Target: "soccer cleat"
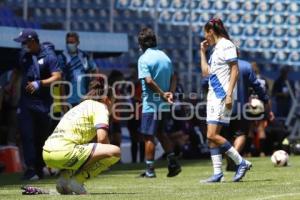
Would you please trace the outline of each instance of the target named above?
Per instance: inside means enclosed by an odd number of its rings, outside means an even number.
[[[76,181],[76,180],[72,178],[72,180],[71,178],[68,185],[68,189],[76,194],[81,195],[87,194],[87,192],[85,188],[84,187],[83,183],[80,183]]]
[[[31,169],[27,169],[24,174],[22,178],[22,180],[26,180],[33,181],[38,180],[41,178],[36,174],[35,170]]]
[[[154,171],[152,172],[150,172],[146,170],[146,171],[140,174],[139,177],[146,178],[156,178],[156,175]]]
[[[250,170],[251,166],[252,168],[252,163],[244,159],[243,159],[240,165],[239,165],[235,175],[233,179],[234,182],[237,182],[241,180],[245,175],[248,170]]]
[[[177,163],[173,165],[169,165],[168,168],[168,172],[167,177],[173,177],[178,175],[182,170],[181,171],[181,166]]]
[[[70,179],[67,179],[63,177],[59,177],[56,183],[56,188],[57,192],[63,195],[64,195],[72,194],[73,193],[72,190],[69,189],[68,186]]]
[[[213,183],[222,182],[223,180],[223,178],[224,176],[222,172],[221,173],[212,175],[212,176],[207,179],[203,181],[200,182],[204,183]]]

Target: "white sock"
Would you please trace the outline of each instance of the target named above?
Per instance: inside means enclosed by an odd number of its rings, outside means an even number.
[[[233,147],[231,147],[226,153],[225,151],[226,155],[227,155],[234,161],[236,165],[242,164],[241,163],[243,159],[236,149]]]
[[[222,173],[222,154],[219,154],[215,155],[211,155],[212,162],[213,166],[214,174],[215,175]]]

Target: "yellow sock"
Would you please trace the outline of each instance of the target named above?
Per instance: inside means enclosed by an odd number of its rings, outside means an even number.
[[[86,168],[78,172],[72,177],[76,178],[74,179],[80,183],[83,183],[88,179],[95,177],[101,173],[103,171],[107,169],[114,164],[119,161],[120,158],[118,157],[108,157],[110,158],[105,158],[97,161],[93,164]]]

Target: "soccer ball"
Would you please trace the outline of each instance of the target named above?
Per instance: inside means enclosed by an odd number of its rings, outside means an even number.
[[[275,167],[276,166],[287,166],[289,157],[288,153],[282,150],[279,150],[275,151],[271,157],[271,160]]]
[[[248,111],[250,114],[254,115],[258,115],[263,113],[264,111],[264,105],[262,101],[256,98],[252,98],[249,104]]]

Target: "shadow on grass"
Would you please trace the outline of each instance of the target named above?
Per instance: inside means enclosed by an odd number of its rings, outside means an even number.
[[[134,170],[141,170],[145,169],[145,163],[130,163],[122,164],[124,163],[120,163],[116,165],[115,164],[112,168],[112,171],[118,171],[129,170],[127,171]],[[182,167],[187,166],[210,165],[210,162],[212,162],[208,159],[197,159],[193,160],[179,160],[179,164],[180,163]],[[159,169],[160,168],[167,168],[167,161],[162,159],[161,160],[157,160],[155,163],[155,168]]]
[[[136,193],[132,192],[133,193],[129,192],[105,192],[101,193],[93,192],[88,194],[91,195],[135,195],[140,193]]]
[[[0,174],[0,186],[7,186],[7,187],[11,186],[34,185],[40,185],[53,184],[57,178],[58,177],[47,177],[43,179],[36,181],[25,181],[21,180],[22,174],[20,173],[17,173],[13,174]],[[124,174],[124,171],[126,171],[126,174],[136,174],[135,178],[137,175],[138,177],[137,169],[142,171],[146,168],[144,163],[124,164],[120,163],[116,165],[114,165],[109,171],[102,173],[105,174],[113,174],[117,175],[120,174]],[[181,160],[179,161],[183,168],[186,166],[199,166],[210,165],[210,161],[208,160]],[[163,168],[167,168],[167,161],[163,160],[158,160],[155,164],[156,169]]]

